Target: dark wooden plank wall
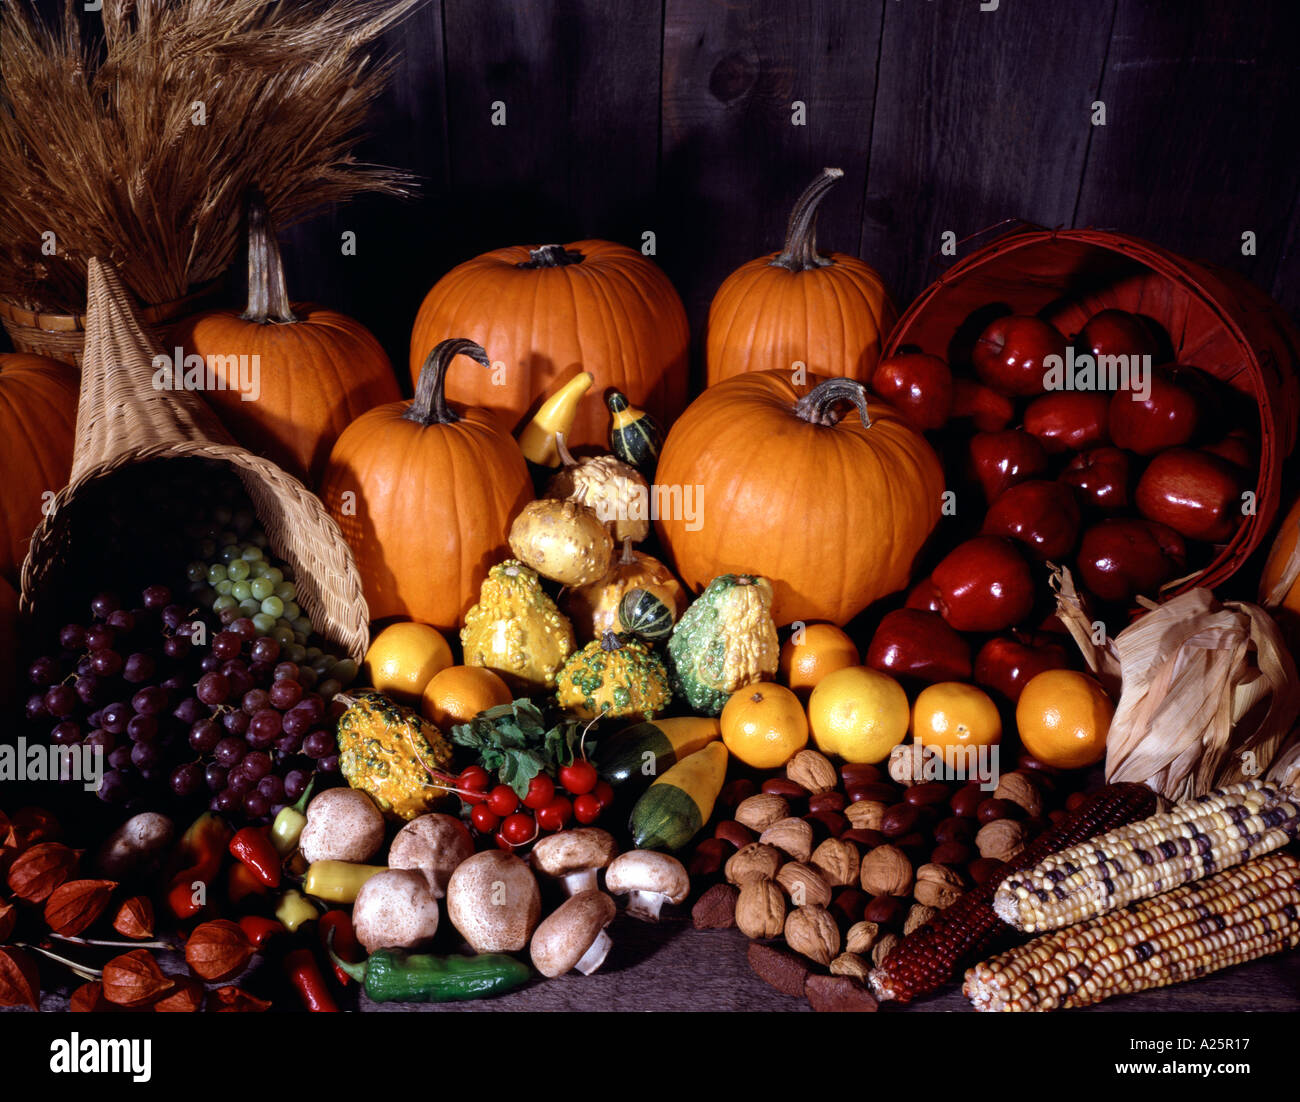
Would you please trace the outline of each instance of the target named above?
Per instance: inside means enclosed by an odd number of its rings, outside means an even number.
[[[858,253],[880,268],[903,306],[950,262],[936,256],[944,230],[963,239],[1008,218],[1120,229],[1240,270],[1300,312],[1300,148],[1290,137],[1300,92],[1300,63],[1287,35],[1293,0],[1254,0],[1249,6],[1197,0],[1001,0],[996,11],[980,11],[980,0],[433,0],[389,38],[398,70],[361,155],[409,169],[423,178],[422,195],[409,203],[367,198],[285,234],[292,292],[352,311],[376,331],[399,365],[405,362],[410,323],[425,291],[450,266],[494,245],[600,235],[639,246],[646,230],[655,233],[658,259],[680,289],[698,339],[716,285],[734,266],[779,246],[789,201],[823,164],[841,165],[847,177],[827,202],[818,233],[822,246]],[[340,233],[357,232],[358,255],[341,256]],[[1256,256],[1241,255],[1244,230],[1257,233]],[[492,126],[493,101],[505,103],[506,126]],[[1092,103],[1105,103],[1106,126],[1091,124]],[[804,103],[805,125],[794,125],[794,102]]]

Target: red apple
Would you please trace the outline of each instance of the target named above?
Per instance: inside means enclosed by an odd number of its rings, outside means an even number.
[[[904,603],[904,607],[911,610],[940,613],[941,608],[937,593],[931,579],[927,577],[918,582],[909,592]]]
[[[960,631],[991,632],[1003,630],[1024,619],[1032,609],[1034,601],[1034,584],[1028,561],[1013,542],[1000,537],[981,535],[961,543],[937,565],[930,578],[933,604],[950,626]]]
[[[987,326],[976,341],[972,351],[972,362],[981,381],[1003,394],[1025,396],[1041,394],[1044,389],[1044,360],[1048,355],[1065,356],[1066,342],[1064,336],[1053,326],[1037,317],[1025,315],[1010,315],[995,320]]]
[[[1034,399],[1024,413],[1024,430],[1039,439],[1049,454],[1056,454],[1068,451],[1078,451],[1107,443],[1109,439],[1108,420],[1111,397],[1109,393],[1086,391],[1060,391],[1046,394]]]
[[[910,676],[929,682],[970,680],[972,670],[969,644],[935,612],[903,608],[889,613],[882,619],[869,645],[865,660],[866,665],[895,676]]]
[[[1008,537],[1022,543],[1035,558],[1059,561],[1073,550],[1078,540],[1081,523],[1080,511],[1072,489],[1061,482],[1044,480],[1031,480],[1010,487],[989,507],[982,529],[982,534]]]
[[[1083,584],[1102,601],[1128,604],[1139,594],[1155,598],[1161,585],[1178,575],[1186,566],[1185,543],[1180,535],[1164,525],[1136,518],[1114,518],[1104,520],[1084,532],[1076,561]]]
[[[1175,448],[1162,452],[1153,458],[1139,481],[1135,496],[1136,505],[1143,516],[1168,526],[1185,537],[1215,543],[1227,542],[1242,519],[1242,493],[1246,487],[1242,470],[1221,457],[1193,449]]]
[[[1143,318],[1123,310],[1107,309],[1093,315],[1088,321],[1075,339],[1076,350],[1084,350],[1096,357],[1101,355],[1150,356],[1159,356],[1159,346],[1150,322]]]
[[[1113,509],[1128,505],[1132,477],[1129,453],[1115,447],[1099,447],[1081,453],[1073,457],[1060,475],[1060,480],[1078,490],[1086,503],[1102,509]]]
[[[1199,418],[1198,404],[1192,392],[1175,380],[1167,370],[1152,372],[1149,392],[1144,399],[1130,389],[1116,391],[1109,402],[1109,427],[1111,439],[1115,445],[1145,456],[1187,443],[1195,433]]]
[[[1048,455],[1038,439],[1021,429],[1010,429],[997,432],[977,433],[970,440],[971,465],[983,488],[987,502],[992,502],[1011,486],[1046,473],[1048,466]]]
[[[974,665],[974,680],[980,685],[994,690],[1014,703],[1018,700],[1025,684],[1033,677],[1048,670],[1069,668],[1069,661],[1065,646],[1057,642],[1029,644],[1003,636],[989,639],[979,650]]]
[[[1249,472],[1255,472],[1258,468],[1258,445],[1253,435],[1242,429],[1234,429],[1219,441],[1203,446],[1200,450],[1220,457]]]
[[[952,419],[969,418],[978,432],[994,432],[1005,428],[1014,417],[1015,407],[1011,400],[994,390],[972,380],[955,378],[953,384]]]
[[[952,411],[953,379],[947,364],[937,356],[921,353],[905,353],[882,359],[871,378],[871,388],[883,399],[892,405],[918,428],[925,430],[938,429],[946,423]]]

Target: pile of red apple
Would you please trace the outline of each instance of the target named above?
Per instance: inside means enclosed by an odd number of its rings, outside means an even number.
[[[982,330],[957,374],[938,356],[906,351],[880,361],[871,388],[924,431],[940,430],[959,518],[965,521],[970,536],[953,548],[908,595],[905,608],[885,616],[868,651],[870,665],[927,680],[974,678],[1015,700],[1029,675],[1064,664],[1064,651],[1035,629],[1035,609],[1045,590],[1043,563],[1068,565],[1089,607],[1101,618],[1119,623],[1138,595],[1157,599],[1162,586],[1206,566],[1243,520],[1243,494],[1257,485],[1257,446],[1253,430],[1232,423],[1233,396],[1215,380],[1195,367],[1171,363],[1169,337],[1150,319],[1115,309],[1096,314],[1070,339],[1044,319],[1023,315],[1002,316]],[[1143,397],[1132,389],[1048,389],[1047,357],[1067,357],[1067,345],[1075,356],[1150,356],[1149,392]],[[959,633],[993,634],[972,662],[969,646]],[[979,528],[972,529],[971,497],[980,501]]]

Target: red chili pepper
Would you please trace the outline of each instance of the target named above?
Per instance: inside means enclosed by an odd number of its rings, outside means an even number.
[[[356,963],[358,958],[358,944],[349,912],[338,909],[332,909],[325,912],[318,921],[318,931],[322,945],[328,949],[330,945],[330,933],[333,932],[333,950],[340,958],[349,963]],[[347,986],[351,978],[335,963],[333,970],[336,978],[341,986]]]
[[[167,906],[177,918],[188,919],[198,914],[205,906],[207,888],[220,871],[230,836],[230,828],[220,816],[207,811],[189,827],[177,845],[176,856],[182,866],[172,879],[166,896]]]
[[[258,915],[243,915],[238,920],[238,925],[254,947],[260,949],[269,940],[273,937],[284,932],[284,925],[276,919]]]
[[[280,858],[266,829],[249,826],[238,831],[229,843],[229,852],[253,872],[257,879],[268,888],[277,888],[281,881],[281,871]]]
[[[304,948],[291,951],[285,959],[286,972],[308,1011],[317,1012],[338,1013],[339,1009],[328,988],[314,956],[310,950]]]

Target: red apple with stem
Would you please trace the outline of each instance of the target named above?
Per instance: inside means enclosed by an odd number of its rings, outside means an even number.
[[[929,682],[969,680],[972,671],[970,645],[935,612],[904,608],[890,612],[883,617],[872,638],[865,655],[865,665],[895,676],[908,676]]]
[[[1129,504],[1132,475],[1129,453],[1119,448],[1108,446],[1083,451],[1072,458],[1059,476],[1060,480],[1075,489],[1085,503],[1097,508],[1109,510]]]
[[[1178,576],[1186,568],[1186,551],[1183,539],[1177,532],[1164,525],[1139,518],[1109,518],[1083,532],[1076,563],[1082,583],[1102,601],[1128,604],[1139,594],[1154,598],[1163,584]]]
[[[1046,451],[1038,439],[1022,429],[1008,429],[998,432],[976,433],[970,441],[971,468],[982,487],[987,501],[992,502],[1012,485],[1046,474],[1049,460]]]
[[[1029,396],[1043,393],[1046,368],[1043,361],[1049,356],[1065,357],[1066,342],[1064,336],[1049,323],[1031,315],[1009,315],[995,320],[984,329],[973,346],[971,358],[979,379],[988,386],[1006,395]]]
[[[1216,455],[1190,448],[1173,448],[1158,454],[1151,460],[1138,483],[1134,501],[1144,517],[1168,526],[1186,538],[1218,543],[1229,540],[1243,517],[1243,493],[1246,488],[1241,468]]]
[[[983,534],[1008,537],[1022,543],[1036,559],[1058,561],[1072,552],[1078,541],[1081,523],[1080,510],[1072,489],[1059,481],[1031,480],[1009,487],[988,509],[982,529]]]
[[[1078,451],[1104,444],[1109,441],[1108,422],[1111,394],[1092,391],[1058,391],[1042,395],[1031,401],[1024,414],[1024,430],[1036,437],[1049,454]]]
[[[880,360],[871,378],[871,390],[892,405],[918,428],[928,431],[940,428],[947,422],[952,411],[953,395],[953,378],[947,364],[939,357],[923,353],[903,353]]]

